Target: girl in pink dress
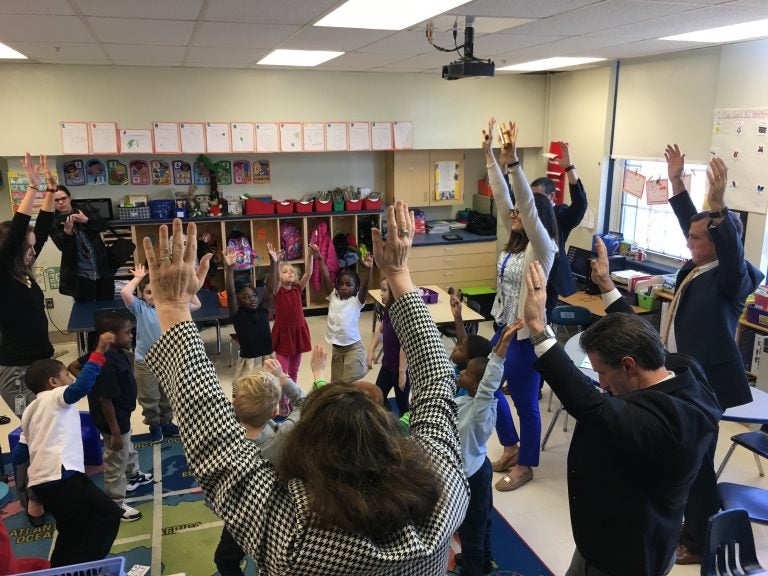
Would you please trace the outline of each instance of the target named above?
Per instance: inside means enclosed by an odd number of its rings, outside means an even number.
[[[274,275],[272,285],[275,286],[274,299],[274,324],[272,330],[273,349],[284,372],[296,382],[302,354],[311,350],[310,332],[303,313],[302,294],[312,273],[314,258],[310,256],[304,273],[298,281],[296,269],[288,262],[280,262],[282,252],[276,252],[269,242],[267,248],[273,263],[272,270]],[[291,406],[284,394],[280,402],[280,415],[289,414]]]

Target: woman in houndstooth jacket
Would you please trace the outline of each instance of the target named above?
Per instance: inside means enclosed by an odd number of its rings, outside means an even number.
[[[188,302],[204,280],[209,257],[205,256],[195,271],[195,223],[189,223],[187,237],[192,240],[183,248],[180,219],[173,222],[173,251],[168,244],[168,228],[161,226],[156,250],[148,238],[144,245],[153,281],[156,306],[164,334],[146,355],[146,363],[156,373],[176,413],[190,469],[235,540],[254,559],[262,574],[324,575],[445,575],[449,539],[463,518],[469,493],[462,469],[454,399],[454,377],[437,329],[410,279],[407,259],[413,236],[413,216],[403,202],[388,208],[388,236],[385,241],[377,229],[373,234],[375,260],[388,280],[394,301],[389,313],[411,366],[412,394],[411,438],[398,437],[385,410],[351,386],[329,385],[308,396],[302,419],[286,442],[290,464],[277,472],[270,461],[262,459],[259,448],[245,440],[190,316]]]

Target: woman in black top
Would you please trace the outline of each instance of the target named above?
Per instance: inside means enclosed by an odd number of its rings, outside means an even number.
[[[108,228],[106,222],[94,208],[87,204],[80,209],[73,210],[70,193],[66,186],[58,185],[54,194],[56,222],[51,232],[51,238],[62,253],[60,268],[60,277],[59,292],[73,297],[76,302],[83,302],[114,299],[114,272],[109,264],[106,249],[100,234]]]
[[[0,223],[0,299],[4,304],[0,309],[0,394],[11,409],[19,416],[28,402],[36,397],[23,383],[27,367],[37,360],[52,357],[53,349],[48,337],[48,326],[42,289],[36,282],[33,265],[37,255],[48,238],[53,222],[53,194],[56,182],[48,169],[45,157],[40,156],[41,166],[33,166],[28,152],[22,162],[30,184],[12,220]],[[33,204],[41,182],[41,169],[46,178],[46,193],[33,229],[29,224],[33,210]]]

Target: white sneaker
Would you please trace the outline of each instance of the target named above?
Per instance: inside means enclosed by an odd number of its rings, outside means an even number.
[[[138,471],[128,478],[127,482],[126,491],[131,492],[135,491],[139,487],[153,482],[154,478],[151,473],[146,473]]]
[[[123,522],[133,522],[138,520],[142,518],[142,513],[134,508],[128,505],[123,501],[118,503],[118,505],[121,509],[122,513],[121,520]]]

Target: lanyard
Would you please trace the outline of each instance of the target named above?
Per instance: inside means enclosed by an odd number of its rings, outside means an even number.
[[[507,252],[506,256],[502,264],[500,274],[499,272],[499,277],[501,281],[504,281],[504,274],[508,261],[512,254],[509,252]]]

